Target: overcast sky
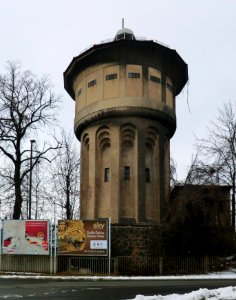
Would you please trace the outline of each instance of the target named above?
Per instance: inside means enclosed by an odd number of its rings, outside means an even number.
[[[135,35],[139,37],[145,37],[165,43],[171,48],[176,50],[188,65],[189,69],[189,84],[177,98],[177,131],[171,141],[171,152],[178,165],[178,179],[184,178],[194,150],[193,145],[196,136],[201,137],[206,136],[206,128],[210,120],[216,116],[219,108],[229,100],[235,101],[236,71],[236,0],[200,0],[196,1],[184,0],[92,0],[88,1],[74,0],[0,0],[0,73],[5,73],[4,67],[7,61],[19,60],[22,64],[24,69],[28,69],[38,76],[49,74],[56,93],[62,96],[63,102],[61,120],[68,131],[73,131],[74,102],[64,90],[63,83],[63,73],[71,60],[87,47],[113,37],[121,27],[121,19],[125,18],[125,27],[132,29]]]

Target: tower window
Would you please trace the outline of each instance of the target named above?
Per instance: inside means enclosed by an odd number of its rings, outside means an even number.
[[[106,80],[112,80],[117,79],[117,75],[115,72],[114,74],[110,74],[106,75]]]
[[[173,90],[173,89],[171,85],[171,83],[170,85],[167,81],[166,86],[166,87],[171,93]]]
[[[110,176],[110,169],[109,168],[105,168],[104,171],[104,182],[109,182]]]
[[[93,80],[89,82],[88,83],[88,88],[92,87],[92,86],[96,85],[97,82],[95,78],[94,80]]]
[[[137,78],[135,79],[140,78],[140,73],[129,72],[128,74],[128,78],[132,78],[134,79]]]
[[[78,98],[82,93],[82,89],[81,87],[77,94]]]
[[[124,169],[124,180],[126,181],[130,181],[130,167],[129,166],[125,166]]]
[[[150,182],[151,181],[150,178],[150,169],[149,168],[145,168],[145,180],[146,182]]]
[[[150,79],[150,80],[157,83],[161,83],[161,79],[159,77],[153,76],[151,74]]]

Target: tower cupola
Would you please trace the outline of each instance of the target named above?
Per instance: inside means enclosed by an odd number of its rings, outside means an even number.
[[[128,40],[135,40],[135,37],[133,31],[127,28],[124,28],[120,29],[117,33],[115,37],[115,40],[123,40],[121,39]]]
[[[133,31],[129,29],[124,27],[124,19],[122,19],[122,29],[118,30],[118,31],[116,35],[114,40],[135,40],[135,37]]]

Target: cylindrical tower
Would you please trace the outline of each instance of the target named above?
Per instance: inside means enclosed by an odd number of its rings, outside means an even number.
[[[91,219],[111,217],[112,224],[156,224],[160,222],[168,203],[170,184],[170,157],[169,142],[176,129],[175,102],[175,96],[179,94],[188,80],[187,66],[176,51],[153,41],[136,39],[132,31],[124,28],[117,33],[113,41],[96,45],[74,58],[64,73],[65,88],[76,103],[74,124],[76,136],[81,142],[81,219]]]

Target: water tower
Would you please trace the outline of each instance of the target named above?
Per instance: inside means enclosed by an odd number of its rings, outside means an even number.
[[[81,144],[81,219],[93,219],[111,217],[112,225],[123,226],[149,226],[159,224],[168,204],[170,188],[170,140],[176,129],[175,98],[182,90],[188,79],[188,72],[186,64],[175,50],[154,41],[136,38],[132,31],[123,27],[116,35],[114,39],[100,44],[96,44],[73,59],[64,73],[65,88],[75,102],[75,116],[74,125],[75,133]]]

